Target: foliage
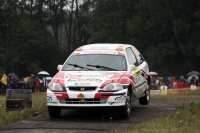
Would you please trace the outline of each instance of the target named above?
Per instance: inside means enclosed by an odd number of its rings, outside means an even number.
[[[130,43],[131,36],[128,36],[128,32],[126,26],[126,22],[128,18],[134,11],[133,4],[134,6],[134,1],[132,2],[129,0],[122,0],[124,1],[118,0],[114,0],[110,1],[106,0],[94,0],[94,2],[92,6],[95,10],[92,11],[92,15],[93,15],[89,22],[90,26],[90,34],[89,43],[106,43],[104,42],[113,43]]]
[[[143,0],[85,0],[81,1],[77,0],[62,0],[58,1],[46,0],[7,0],[6,2],[0,1],[0,60],[1,58],[0,74],[14,72],[21,77],[29,75],[31,73],[36,73],[41,70],[46,70],[53,76],[56,72],[56,65],[63,63],[73,50],[82,45],[90,43],[127,43],[136,46],[143,55],[149,64],[151,71],[155,71],[164,76],[174,75],[177,76],[184,75],[192,70],[200,71],[199,67],[200,49],[200,41],[199,37],[200,23],[200,5],[198,0],[189,1],[185,0],[184,1],[178,0],[174,1],[170,0],[153,0],[149,1]]]
[[[199,10],[199,1],[195,0],[191,2],[187,1],[173,1],[169,0],[159,1],[156,0],[148,1],[143,0],[134,6],[137,11],[137,14],[133,14],[131,19],[129,20],[128,25],[130,32],[133,36],[136,36],[135,41],[136,42],[141,45],[140,48],[145,49],[144,51],[146,59],[150,62],[150,69],[166,76],[171,74],[176,75],[185,75],[188,71],[193,70],[198,70],[199,63],[197,60],[199,59],[197,46],[199,48],[199,40],[197,36],[199,35],[199,27],[197,19]]]

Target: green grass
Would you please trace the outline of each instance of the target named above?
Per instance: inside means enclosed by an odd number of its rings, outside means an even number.
[[[152,103],[159,102],[175,102],[179,101],[184,103],[175,111],[174,111],[167,115],[150,121],[145,122],[137,126],[132,126],[134,127],[118,132],[121,133],[200,133],[200,102],[192,102],[197,100],[200,101],[200,97],[199,90],[197,90],[196,93],[193,92],[186,95],[157,95],[151,96],[151,101]],[[185,103],[183,102],[188,102],[190,103]]]
[[[154,120],[142,123],[142,124],[127,130],[120,132],[127,133],[200,133],[200,103],[196,103],[192,102],[189,104],[182,104],[177,110],[172,112],[168,115],[166,116],[160,117]]]
[[[6,125],[17,122],[22,120],[27,119],[40,114],[47,112],[46,100],[46,96],[44,95],[34,95],[33,93],[32,100],[32,108],[25,108],[20,110],[6,111],[6,101],[5,96],[0,96],[0,128],[1,128],[5,125]]]

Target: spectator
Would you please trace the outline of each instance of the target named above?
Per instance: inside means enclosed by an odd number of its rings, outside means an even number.
[[[160,82],[160,79],[158,75],[157,78],[155,80],[155,84],[157,91],[159,89],[160,85],[159,86]]]
[[[168,78],[169,84],[168,88],[171,89],[173,87],[172,76],[169,76]]]
[[[35,92],[38,92],[39,94],[41,86],[40,81],[38,77],[36,77],[35,82]]]
[[[10,84],[11,88],[16,89],[17,89],[16,86],[16,82],[15,77],[12,76],[10,79]]]
[[[45,77],[45,76],[42,77],[41,90],[43,92],[45,92],[47,88],[48,83]]]
[[[159,79],[159,86],[162,86],[163,81],[163,77],[161,76]]]
[[[150,83],[150,89],[153,90],[155,89],[155,77],[153,76],[151,76]]]
[[[197,81],[195,77],[196,76],[192,76],[192,79],[190,81],[190,86],[191,90],[195,90],[197,85]]]
[[[180,76],[180,77],[178,81],[178,88],[184,88],[185,82],[184,76]]]
[[[166,86],[168,87],[166,88],[170,88],[170,81],[168,77],[166,77],[164,81]]]
[[[172,81],[173,89],[177,89],[177,80],[173,75],[172,77]]]
[[[160,90],[167,90],[168,88],[165,84],[165,82],[162,82],[162,85],[160,86]]]
[[[12,82],[10,78],[11,77],[7,77],[7,88],[5,89],[12,89],[12,85],[11,87],[12,84]]]
[[[5,95],[7,86],[8,84],[7,83],[7,79],[6,74],[3,74],[2,78],[1,79],[2,84],[1,89],[1,94],[4,95]]]
[[[1,82],[0,91],[0,95],[4,95],[4,86]]]
[[[29,75],[31,76],[28,80],[28,82],[29,86],[33,93],[35,90],[35,79],[34,74]]]

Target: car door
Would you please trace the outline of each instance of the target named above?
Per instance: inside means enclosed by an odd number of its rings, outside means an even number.
[[[141,94],[145,91],[146,87],[146,80],[144,75],[142,71],[143,67],[141,67],[139,62],[137,58],[138,55],[139,58],[139,52],[137,56],[136,54],[138,53],[135,54],[134,51],[134,47],[128,47],[126,50],[127,59],[128,63],[128,65],[135,65],[135,69],[131,70],[131,73],[135,79],[136,85],[135,83],[134,91],[136,95],[136,97],[140,96],[140,94]]]

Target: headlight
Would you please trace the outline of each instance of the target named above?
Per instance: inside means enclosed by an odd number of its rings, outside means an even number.
[[[123,88],[123,86],[119,83],[110,83],[106,85],[103,89],[105,91],[109,91],[122,90]]]
[[[63,91],[63,87],[62,86],[60,83],[56,83],[52,82],[48,84],[48,89],[54,91]]]

